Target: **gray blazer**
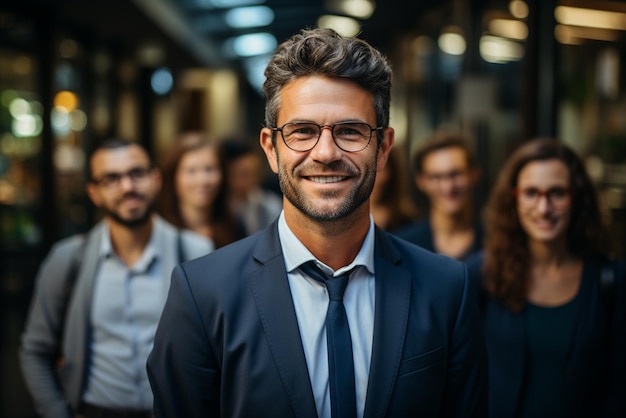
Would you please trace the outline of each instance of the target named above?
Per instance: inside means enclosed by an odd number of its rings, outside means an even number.
[[[37,410],[43,417],[60,418],[73,416],[80,402],[87,375],[86,361],[88,357],[88,338],[90,334],[90,309],[92,302],[94,282],[102,238],[107,229],[103,221],[98,224],[85,236],[75,236],[64,239],[55,244],[40,266],[20,350],[21,365],[27,386],[34,399]],[[171,271],[179,261],[177,229],[156,215],[153,233],[162,238],[157,241],[158,252],[163,258],[163,291],[168,292]],[[189,231],[182,231],[181,236],[182,251],[187,259],[196,258],[213,250],[212,241]],[[67,282],[80,245],[85,246],[67,312],[65,307]],[[57,364],[59,358],[63,358],[62,364]],[[64,328],[64,317],[67,321]]]

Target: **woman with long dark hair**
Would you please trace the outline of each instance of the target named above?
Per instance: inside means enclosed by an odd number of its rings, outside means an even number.
[[[485,252],[467,261],[471,272],[480,284],[485,334],[489,365],[489,401],[490,417],[609,417],[626,416],[626,298],[624,262],[609,261],[607,237],[601,216],[597,194],[581,160],[573,150],[554,139],[536,139],[526,143],[516,150],[505,164],[492,191],[487,207]]]
[[[168,153],[167,158],[163,166],[163,183],[158,202],[158,209],[162,216],[175,226],[192,230],[212,240],[216,249],[244,237],[243,229],[238,226],[228,206],[222,159],[218,145],[208,140],[202,132],[188,132],[181,135]]]

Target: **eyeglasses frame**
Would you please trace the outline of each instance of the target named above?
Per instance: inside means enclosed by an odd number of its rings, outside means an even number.
[[[563,187],[565,188],[558,187],[554,187],[546,190],[542,190],[534,188],[537,194],[532,204],[533,206],[538,204],[541,199],[545,197],[547,201],[551,206],[555,204],[552,197],[550,195],[554,190],[558,189],[562,189],[566,192],[571,204],[571,202],[574,196],[574,189],[570,187]],[[519,187],[515,187],[512,191],[516,199],[519,199],[524,189]]]
[[[280,127],[267,127],[274,132],[280,132],[284,144],[293,151],[300,152],[309,152],[318,144],[324,129],[329,129],[331,133],[331,136],[336,146],[343,151],[352,153],[355,152],[360,152],[367,148],[371,141],[373,131],[380,131],[384,129],[384,126],[373,127],[367,123],[358,121],[360,122],[343,122],[327,125],[322,125],[312,122],[289,122],[284,124]],[[361,149],[352,151],[342,148],[338,143],[334,135],[334,129],[336,126],[347,125],[349,124],[362,124],[367,126],[370,130],[370,134],[368,140]],[[319,129],[319,134],[314,144],[309,149],[303,150],[297,150],[288,145],[283,133],[283,129],[288,125],[301,125],[316,125]]]
[[[123,179],[127,177],[133,184],[148,178],[153,171],[154,167],[135,167],[123,173],[105,173],[99,179],[93,178],[89,181],[91,183],[104,188],[108,189],[112,189],[116,187],[119,187]],[[117,176],[115,180],[111,181],[105,179],[108,176],[113,176],[111,175]],[[137,177],[137,172],[141,172],[141,175]]]

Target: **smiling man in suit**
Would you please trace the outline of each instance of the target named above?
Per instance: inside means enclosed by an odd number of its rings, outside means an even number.
[[[383,168],[394,141],[394,131],[389,125],[391,70],[385,58],[363,40],[342,37],[329,29],[303,30],[279,46],[266,68],[266,126],[260,132],[260,142],[273,171],[277,172],[284,197],[283,212],[269,228],[200,259],[180,265],[174,270],[170,291],[147,366],[154,395],[156,417],[427,417],[483,417],[485,404],[485,354],[475,298],[463,263],[419,249],[376,228],[369,211],[369,199],[377,171]]]

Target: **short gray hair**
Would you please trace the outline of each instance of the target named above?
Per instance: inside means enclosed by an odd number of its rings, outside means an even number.
[[[265,125],[269,127],[276,126],[280,102],[280,93],[287,83],[299,77],[314,75],[346,79],[359,85],[373,95],[377,126],[387,127],[389,123],[390,96],[392,71],[385,57],[376,49],[363,40],[357,38],[343,37],[333,30],[320,28],[316,29],[304,29],[278,46],[265,71],[266,80],[263,86],[266,99],[265,116]]]

